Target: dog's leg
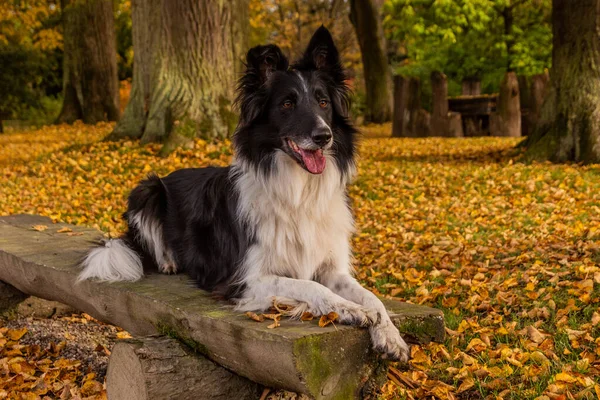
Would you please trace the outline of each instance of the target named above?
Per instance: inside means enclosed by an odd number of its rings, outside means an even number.
[[[332,272],[322,277],[321,282],[335,293],[346,299],[362,305],[369,310],[373,311],[375,315],[373,324],[369,327],[374,349],[384,354],[387,358],[404,362],[408,361],[410,353],[410,349],[400,335],[398,330],[391,320],[383,303],[378,299],[376,295],[361,286],[349,273],[341,272]]]
[[[346,299],[359,304],[368,309],[370,314],[376,315],[370,318],[375,322],[369,327],[374,349],[382,353],[389,359],[407,362],[410,355],[410,349],[391,320],[384,305],[375,294],[362,287],[351,274],[351,262],[349,242],[340,240],[339,244],[334,250],[334,257],[330,265],[325,266],[323,272],[319,274],[319,281],[335,293]]]
[[[264,310],[270,307],[274,299],[285,299],[305,304],[305,308],[300,308],[316,315],[324,315],[330,312],[336,312],[341,323],[362,326],[366,326],[371,324],[367,310],[362,306],[346,299],[334,293],[326,287],[315,281],[288,278],[271,275],[254,279],[248,283],[242,299],[238,301],[237,309],[243,311],[253,311]]]

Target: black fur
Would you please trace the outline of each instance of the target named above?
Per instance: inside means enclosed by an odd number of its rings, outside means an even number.
[[[294,158],[286,138],[309,140],[317,127],[320,116],[333,130],[333,155],[340,170],[346,173],[353,167],[355,147],[354,138],[356,132],[348,119],[348,91],[338,52],[328,31],[322,26],[316,32],[302,58],[290,67],[288,61],[279,48],[273,45],[255,47],[248,52],[246,73],[239,82],[237,103],[240,110],[240,121],[234,137],[234,148],[238,161],[268,176],[274,167],[273,159],[276,153],[282,151]],[[255,241],[237,214],[239,195],[235,183],[236,175],[231,173],[231,167],[221,168],[180,169],[161,179],[152,175],[132,191],[125,216],[129,221],[129,231],[125,239],[146,259],[150,258],[131,219],[140,212],[160,223],[165,244],[172,252],[179,271],[185,271],[202,289],[221,292],[229,298],[237,297],[244,288],[236,284],[239,268],[248,247]],[[293,102],[293,107],[285,108],[283,102]]]

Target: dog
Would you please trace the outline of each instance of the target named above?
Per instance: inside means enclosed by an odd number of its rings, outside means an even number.
[[[407,362],[410,350],[391,320],[382,302],[354,279],[350,241],[354,225],[346,187],[355,174],[356,132],[348,117],[349,92],[337,49],[329,31],[322,26],[314,33],[303,56],[292,65],[276,45],[256,46],[247,53],[245,74],[239,79],[237,104],[240,110],[240,119],[233,137],[234,157],[231,166],[181,169],[163,178],[150,176],[131,191],[125,216],[128,226],[126,234],[90,251],[84,259],[80,279],[97,279],[107,281],[133,281],[142,279],[147,261],[163,273],[185,272],[201,289],[220,294],[235,303],[238,311],[259,311],[268,309],[274,302],[294,306],[294,313],[309,312],[316,316],[336,312],[341,323],[368,327],[374,349],[388,359]]]

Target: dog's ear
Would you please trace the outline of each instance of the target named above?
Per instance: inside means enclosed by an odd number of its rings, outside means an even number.
[[[265,82],[274,71],[285,71],[288,67],[288,60],[277,45],[265,45],[263,46],[256,46],[248,51],[246,59],[246,74],[251,74],[259,78],[261,84]]]
[[[339,54],[329,30],[322,25],[314,33],[301,59],[296,64],[296,68],[300,69],[315,70],[321,70],[327,72],[337,72],[342,70]]]
[[[324,26],[320,26],[314,33],[301,59],[294,64],[293,68],[300,70],[315,70],[323,72],[329,77],[331,84],[331,92],[334,107],[338,114],[347,118],[349,109],[349,90],[346,84],[346,76],[343,69],[338,51],[330,33]]]

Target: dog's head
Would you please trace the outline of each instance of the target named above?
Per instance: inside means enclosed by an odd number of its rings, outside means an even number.
[[[257,46],[251,49],[247,55],[245,75],[240,80],[238,102],[241,112],[239,125],[235,137],[235,147],[239,155],[256,164],[267,168],[275,152],[282,151],[311,174],[321,174],[326,167],[326,155],[330,154],[341,164],[350,163],[354,152],[353,136],[355,132],[348,120],[348,91],[338,52],[329,31],[322,26],[314,34],[301,58],[290,66],[287,59],[276,45]],[[338,165],[344,170],[348,165]]]

